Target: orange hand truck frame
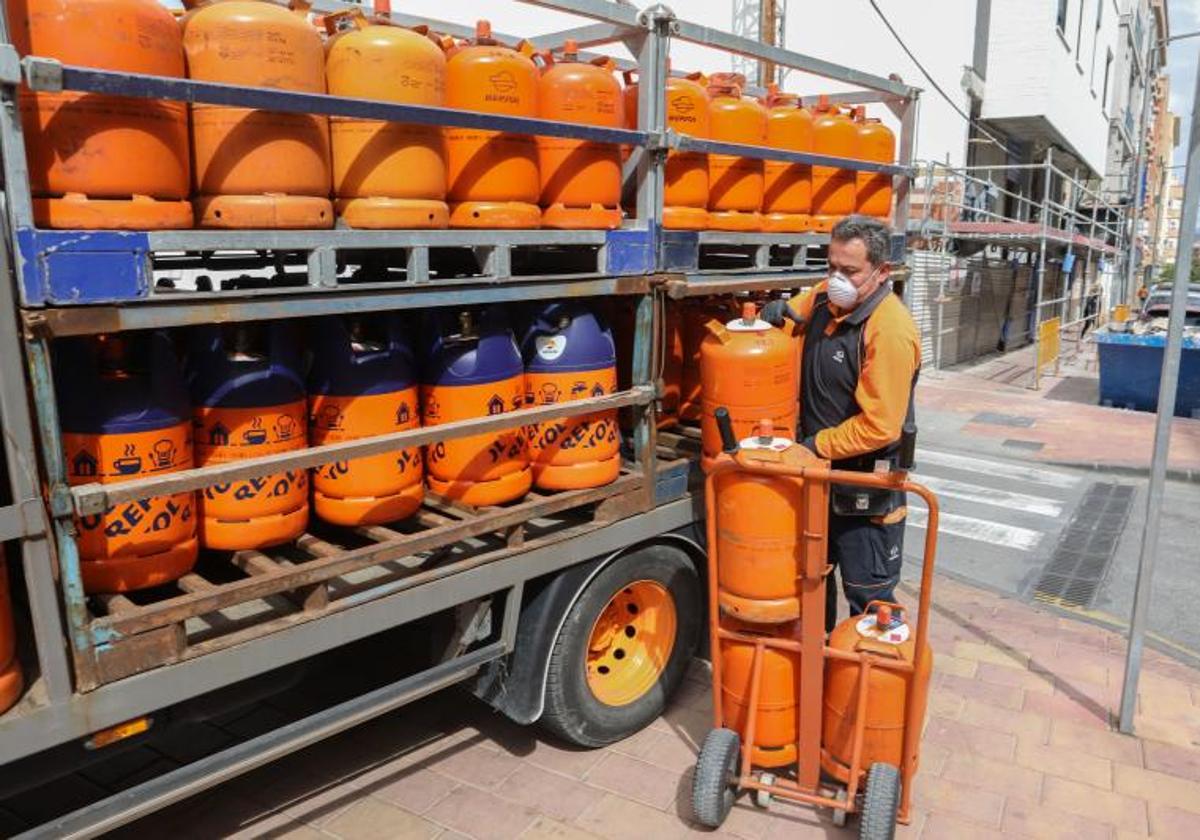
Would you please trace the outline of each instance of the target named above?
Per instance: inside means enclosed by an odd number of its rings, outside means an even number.
[[[882,473],[851,472],[824,466],[786,466],[747,457],[745,451],[727,448],[716,460],[705,479],[708,587],[714,730],[724,729],[722,689],[722,640],[754,645],[746,722],[741,736],[738,769],[728,774],[722,820],[740,789],[754,790],[763,802],[771,796],[832,809],[835,823],[841,825],[849,815],[863,811],[858,802],[863,773],[862,756],[871,670],[881,668],[912,675],[927,668],[929,617],[938,528],[938,499],[929,489],[906,479],[916,430],[906,429],[900,469]],[[801,597],[800,640],[752,635],[721,627],[718,597],[718,528],[714,481],[717,477],[739,471],[747,474],[801,479],[801,509],[811,509],[808,497],[818,485],[840,484],[913,493],[925,502],[928,509],[913,662],[883,657],[874,652],[836,650],[825,643],[825,585],[831,566],[814,551],[804,551],[798,583]],[[799,655],[800,666],[797,711],[797,771],[795,779],[754,776],[752,758],[764,654],[768,647]],[[824,667],[827,658],[856,662],[859,668],[852,752],[846,786],[836,790],[821,779]],[[909,823],[912,790],[923,718],[923,704],[908,702],[905,709],[898,805],[883,836],[890,836],[896,822]],[[821,541],[828,526],[827,514],[822,529],[813,530],[811,521],[805,523],[802,538],[805,542]],[[732,442],[732,428],[724,440]]]

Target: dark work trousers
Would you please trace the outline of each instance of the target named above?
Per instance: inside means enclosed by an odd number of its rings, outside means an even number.
[[[903,555],[904,519],[888,524],[877,523],[870,517],[842,516],[830,512],[829,521],[829,558],[836,570],[852,616],[863,613],[870,601],[894,601],[894,590],[899,581]],[[837,594],[832,572],[826,585],[826,630],[831,631],[837,623]]]

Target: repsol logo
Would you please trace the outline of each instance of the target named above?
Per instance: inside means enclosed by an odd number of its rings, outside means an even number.
[[[511,104],[520,104],[521,101],[519,96],[508,94],[489,93],[484,96],[484,102],[497,102]]]
[[[307,471],[301,470],[270,476],[253,478],[235,485],[228,483],[215,485],[204,490],[205,498],[214,499],[232,492],[233,498],[238,501],[245,501],[262,497],[282,497],[291,493],[293,489],[301,489],[307,486]]]
[[[84,531],[91,531],[97,528],[115,512],[116,516],[105,524],[103,530],[106,537],[128,536],[137,533],[150,533],[159,532],[169,529],[176,520],[187,522],[192,518],[192,507],[190,501],[182,504],[176,502],[174,498],[168,498],[156,512],[156,505],[150,500],[141,500],[129,503],[120,508],[110,508],[102,515],[91,515],[80,518],[80,528]]]

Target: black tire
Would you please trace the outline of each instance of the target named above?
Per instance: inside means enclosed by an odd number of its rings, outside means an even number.
[[[693,777],[693,812],[695,820],[703,826],[714,829],[719,828],[727,817],[736,799],[741,747],[739,735],[732,730],[722,728],[711,730],[706,737],[698,758]]]
[[[603,569],[581,594],[566,617],[549,658],[544,708],[540,723],[550,733],[567,742],[584,747],[601,747],[625,738],[644,728],[663,712],[668,701],[681,682],[694,655],[703,620],[704,603],[697,571],[686,553],[669,545],[650,545],[624,555]],[[671,654],[657,681],[637,699],[618,707],[600,702],[588,686],[586,668],[589,637],[595,621],[612,597],[628,584],[638,580],[652,580],[661,584],[671,596],[676,612],[676,634]]]
[[[878,762],[871,765],[867,777],[860,828],[860,840],[893,840],[896,828],[900,789],[900,774],[897,768],[889,764]]]

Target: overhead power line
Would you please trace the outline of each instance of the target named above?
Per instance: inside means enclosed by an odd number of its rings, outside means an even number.
[[[1013,154],[1005,142],[990,132],[963,110],[959,105],[941,86],[925,68],[897,32],[875,0],[869,0],[871,6],[894,39],[932,87],[953,109],[956,113],[988,139],[1000,147],[1008,154]]]

